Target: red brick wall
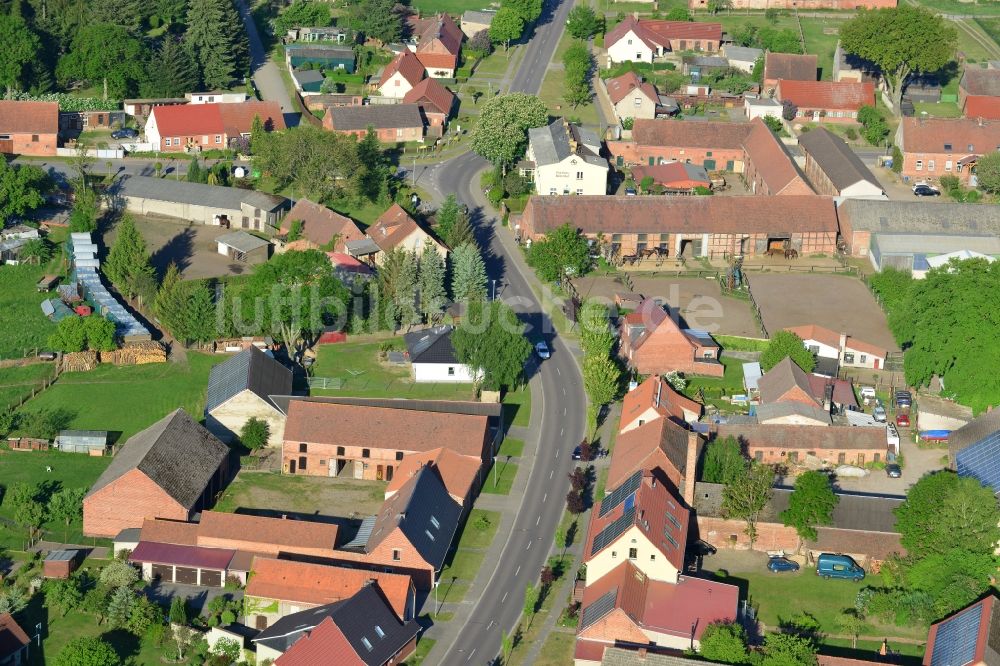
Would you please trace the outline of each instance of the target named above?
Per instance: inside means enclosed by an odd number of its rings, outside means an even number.
[[[227,137],[224,133],[220,135],[221,139],[221,143],[215,143],[216,134],[207,135],[185,136],[177,137],[165,135],[161,137],[161,145],[160,150],[163,152],[185,152],[190,144],[199,147],[203,150],[218,150],[225,149],[229,143]],[[171,145],[166,145],[166,139],[171,138]],[[176,139],[180,139],[180,144],[179,146]],[[208,141],[203,141],[206,137]]]
[[[353,562],[366,565],[378,570],[388,569],[393,573],[410,575],[417,590],[424,591],[432,589],[435,572],[433,566],[424,561],[399,529],[395,529],[370,553],[354,553],[343,551],[336,551],[336,560]],[[399,560],[393,559],[393,550],[399,550]]]
[[[907,151],[903,153],[903,165],[902,174],[915,180],[924,181],[935,181],[943,175],[953,175],[959,178],[962,183],[967,183],[971,174],[969,167],[964,167],[962,171],[958,171],[957,161],[966,155],[951,153],[916,153]],[[952,163],[950,171],[946,170],[946,164],[950,159]],[[921,162],[921,169],[917,169],[917,161]]]
[[[115,536],[123,529],[141,527],[144,519],[156,517],[177,520],[189,520],[189,512],[140,471],[132,470],[83,501],[83,531],[84,535],[110,538]]]
[[[614,141],[606,143],[614,161],[619,155],[625,163],[648,165],[650,157],[654,158],[654,164],[661,160],[668,161],[673,160],[701,165],[708,159],[715,160],[717,169],[725,169],[728,161],[738,163],[743,161],[743,152],[742,147],[736,148],[710,149],[668,146],[654,146],[640,145],[630,141]]]
[[[638,349],[631,352],[630,363],[642,374],[664,373],[674,370],[692,374],[722,377],[725,369],[721,364],[705,363],[698,363],[694,361],[696,351],[680,331],[669,325],[662,325],[655,330]],[[627,343],[622,349],[628,359],[629,350]],[[627,340],[629,336],[623,336],[622,340]]]
[[[58,145],[57,134],[11,134],[11,146],[10,153],[14,154],[44,156],[55,156]],[[37,140],[33,139],[37,136]]]
[[[764,446],[750,446],[747,451],[749,456],[765,463],[771,463],[794,464],[792,453],[797,454],[797,462],[801,464],[805,461],[807,454],[813,454],[821,460],[834,464],[864,465],[873,461],[885,461],[886,447],[867,449],[808,449],[804,447],[796,449],[777,449]],[[839,459],[842,454],[844,459]]]
[[[750,542],[744,531],[746,525],[744,521],[734,520],[726,520],[721,518],[698,516],[697,521],[700,538],[719,548],[750,549]],[[794,528],[775,523],[757,523],[758,536],[753,550],[764,551],[783,550],[788,553],[798,551],[801,542]],[[731,538],[735,535],[735,541]]]
[[[672,51],[688,51],[717,52],[720,46],[718,41],[701,39],[672,39],[670,42],[670,47]],[[699,45],[700,49],[695,46]]]

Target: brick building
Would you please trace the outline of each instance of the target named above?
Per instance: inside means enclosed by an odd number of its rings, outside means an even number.
[[[424,67],[428,76],[434,78],[453,78],[457,68],[464,35],[459,27],[448,14],[442,13],[428,17],[410,16],[406,19],[411,37],[406,46],[415,53],[417,58]]]
[[[129,438],[83,499],[83,531],[85,535],[110,538],[127,528],[141,527],[145,518],[163,518],[188,521],[194,513],[209,507],[229,479],[229,448],[182,410],[178,409],[151,426]]]
[[[974,169],[979,156],[996,151],[1000,145],[1000,122],[972,118],[950,119],[920,118],[902,118],[897,130],[895,143],[903,155],[902,175],[921,180],[938,178],[943,175],[956,175],[964,185],[974,183]]]
[[[649,19],[638,19],[633,16],[628,16],[606,33],[604,42],[610,62],[624,62],[628,61],[652,63],[656,59],[663,57],[667,52],[689,51],[715,53],[719,50],[722,40],[722,24],[684,21],[673,21]]]
[[[255,117],[259,117],[266,131],[285,130],[285,122],[280,106],[276,102],[256,101],[246,101],[241,103],[211,104],[190,104],[153,107],[144,129],[145,137],[154,150],[166,152],[185,152],[229,149],[231,140],[241,137],[249,137]]]
[[[742,177],[748,188],[753,194],[765,196],[794,195],[812,195],[814,192],[784,145],[760,118],[749,123],[751,129],[743,142],[745,170]]]
[[[965,117],[975,119],[1000,120],[1000,69],[984,69],[975,64],[966,67],[960,82],[959,87],[958,105],[963,111]]]
[[[16,154],[36,156],[55,156],[58,148],[59,112],[58,102],[43,102],[0,100],[0,154]]]
[[[485,470],[481,458],[460,454],[448,448],[439,448],[425,452],[406,455],[385,490],[386,500],[396,494],[410,478],[426,467],[435,473],[439,478],[451,497],[467,511],[471,508],[475,494],[481,486]]]
[[[719,346],[707,332],[682,328],[661,305],[652,299],[645,299],[634,312],[629,313],[623,318],[619,335],[619,355],[640,374],[660,374],[676,371],[687,374],[722,377],[725,369],[718,360]]]
[[[359,241],[366,236],[355,221],[324,206],[304,198],[298,200],[282,220],[278,233],[286,237],[292,229],[292,222],[300,222],[300,237],[296,240],[286,242],[284,246],[285,250],[298,250],[328,248],[332,251],[344,253],[347,242]]]
[[[659,375],[652,375],[640,385],[626,394],[623,399],[618,429],[620,434],[661,418],[668,418],[680,425],[697,422],[703,411],[702,405],[684,396],[676,391]]]
[[[252,345],[221,364],[214,366],[210,372],[204,413],[206,428],[225,443],[235,441],[243,427],[251,417],[265,421],[269,427],[269,446],[281,446],[284,416],[271,399],[271,395],[289,395],[292,390],[292,372],[272,357]]]
[[[818,66],[818,56],[814,54],[790,54],[771,52],[766,52],[764,66],[764,90],[769,94],[776,89],[779,80],[816,81],[819,75]]]
[[[454,110],[456,98],[454,94],[435,79],[427,78],[416,85],[404,96],[403,102],[409,104],[417,104],[423,117],[428,136],[441,137],[444,129]]]
[[[869,82],[779,80],[776,87],[775,98],[782,102],[789,101],[797,107],[796,122],[857,123],[858,112],[862,106],[875,106],[875,85]]]
[[[329,107],[322,120],[323,127],[328,130],[343,134],[350,134],[360,138],[365,136],[371,127],[381,142],[390,144],[419,141],[423,138],[423,123],[418,104],[391,104],[383,105]]]
[[[644,82],[635,72],[629,71],[617,77],[605,80],[604,84],[619,121],[623,121],[627,118],[640,119],[655,119],[659,103],[659,96],[655,87],[652,83]]]
[[[742,448],[750,458],[765,464],[781,464],[793,467],[820,463],[827,466],[846,465],[863,466],[868,463],[885,461],[888,448],[886,429],[879,427],[861,427],[833,425],[826,427],[816,427],[808,425],[718,425],[713,428],[714,438],[735,437],[740,443]]]
[[[668,419],[657,419],[620,434],[617,438],[606,482],[607,490],[619,486],[638,471],[659,468],[677,491],[679,495],[689,506],[693,500],[697,468],[705,444],[697,432],[687,430]]]

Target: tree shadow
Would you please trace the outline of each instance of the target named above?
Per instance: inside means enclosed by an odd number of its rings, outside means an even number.
[[[192,228],[188,227],[173,236],[150,256],[150,261],[160,276],[165,275],[168,265],[172,262],[177,266],[178,270],[183,271],[190,266],[194,251],[194,242],[196,234]]]
[[[101,638],[110,644],[121,658],[123,662],[127,661],[130,657],[134,657],[138,655],[140,650],[140,639],[134,634],[123,629],[115,629],[102,633]]]

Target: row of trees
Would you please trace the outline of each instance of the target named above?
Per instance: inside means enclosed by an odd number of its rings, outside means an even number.
[[[622,380],[624,375],[621,363],[614,353],[616,336],[610,325],[607,309],[601,304],[592,302],[586,304],[582,309],[580,320],[580,344],[584,354],[582,369],[584,388],[588,398],[588,427],[592,437],[596,434],[597,425],[602,408],[616,399],[622,390]]]
[[[574,108],[582,104],[589,103],[593,95],[591,83],[594,63],[589,47],[583,42],[576,39],[563,55],[564,75],[563,99]]]

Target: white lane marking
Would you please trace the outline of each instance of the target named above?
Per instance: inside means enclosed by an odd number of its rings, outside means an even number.
[[[547,499],[547,493],[545,493],[543,497],[543,504]]]
[[[560,431],[560,436],[561,438],[564,434],[564,428],[561,428]]]
[[[477,648],[474,648],[467,659],[467,661],[471,661],[472,658],[475,653]]]
[[[493,626],[494,622],[492,619],[487,626],[487,631]]]
[[[522,567],[518,566],[515,572],[515,578],[519,575],[520,569]]]
[[[566,415],[567,413],[567,409],[565,406],[563,410],[563,415]]]
[[[526,547],[526,550],[530,550],[530,549],[532,542],[533,541],[529,541]]]
[[[564,396],[567,394],[565,387],[563,387],[562,392]]]
[[[501,604],[504,603],[508,595],[508,592],[505,592],[502,598],[501,603]]]
[[[555,451],[555,456],[557,459],[559,455],[559,451],[558,447]]]
[[[558,375],[562,376],[561,375],[561,371],[559,367],[556,367],[557,376]]]
[[[536,525],[537,527],[540,523],[540,518],[541,516],[539,515],[536,520]]]
[[[552,479],[554,474],[554,470],[550,470],[550,480]]]

